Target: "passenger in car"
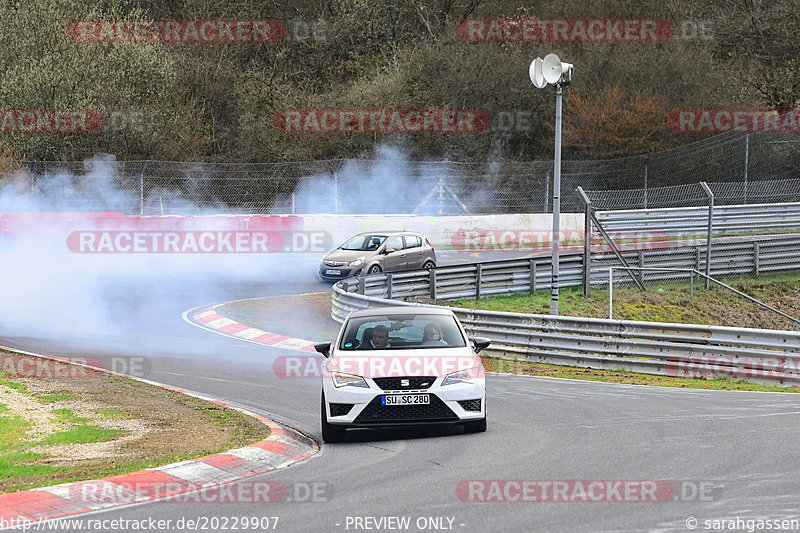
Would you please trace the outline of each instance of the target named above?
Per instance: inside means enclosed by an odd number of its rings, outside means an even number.
[[[445,341],[441,339],[441,331],[438,325],[434,323],[429,323],[424,327],[423,341],[423,345],[431,346],[432,345],[439,345],[444,346],[448,344]]]

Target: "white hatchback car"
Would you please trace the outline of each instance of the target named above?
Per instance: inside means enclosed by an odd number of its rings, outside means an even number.
[[[400,306],[368,309],[351,313],[345,321],[335,342],[315,345],[316,350],[326,357],[322,379],[321,417],[322,437],[325,442],[345,441],[346,428],[433,424],[461,424],[466,432],[483,432],[487,427],[484,367],[477,353],[489,345],[490,340],[482,337],[469,338],[453,312],[445,308]]]

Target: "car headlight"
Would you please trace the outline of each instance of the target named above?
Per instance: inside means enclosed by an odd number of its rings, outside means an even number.
[[[366,382],[363,377],[339,372],[333,372],[331,374],[334,386],[338,388],[349,386],[365,388],[369,388],[369,386]]]
[[[363,257],[354,260],[349,263],[348,262],[348,266],[355,267],[359,266],[364,263],[364,259]]]
[[[441,386],[444,386],[461,383],[467,383],[471,384],[474,383],[474,377],[473,368],[462,370],[452,373],[448,374],[444,379]]]

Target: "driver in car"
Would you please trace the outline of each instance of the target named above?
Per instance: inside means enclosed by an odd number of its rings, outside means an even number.
[[[379,325],[374,328],[371,339],[365,349],[383,349],[388,347],[389,345],[388,339],[389,331],[387,327],[383,325]]]

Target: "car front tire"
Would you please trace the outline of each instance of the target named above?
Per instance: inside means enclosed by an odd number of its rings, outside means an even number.
[[[373,265],[369,268],[368,273],[371,274],[378,274],[382,272],[382,270],[380,266],[378,265]]]
[[[330,424],[327,420],[326,404],[324,392],[321,397],[321,420],[322,438],[325,443],[345,442],[346,428]]]

